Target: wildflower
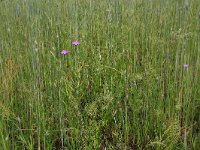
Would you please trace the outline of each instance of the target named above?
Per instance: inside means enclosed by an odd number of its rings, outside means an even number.
[[[135,80],[134,79],[133,85],[136,86],[137,86],[137,84]]]
[[[45,135],[48,136],[49,135],[49,131],[45,131]]]
[[[72,44],[76,46],[80,44],[80,42],[78,41],[73,41]]]
[[[63,55],[65,55],[69,53],[69,51],[67,50],[62,50],[61,53]]]
[[[185,69],[188,68],[189,65],[187,64],[183,64],[183,66]]]

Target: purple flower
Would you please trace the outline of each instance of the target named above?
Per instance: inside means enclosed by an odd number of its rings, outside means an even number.
[[[76,46],[80,44],[80,42],[78,41],[73,41],[72,44]]]
[[[67,50],[62,50],[61,53],[63,55],[65,55],[69,53],[69,51]]]
[[[187,64],[183,64],[183,66],[185,69],[188,68],[189,65]]]

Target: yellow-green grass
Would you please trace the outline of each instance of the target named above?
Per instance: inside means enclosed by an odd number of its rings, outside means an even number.
[[[30,150],[37,149],[41,150],[62,149],[72,150],[79,149],[89,150],[100,149],[128,150],[153,149],[160,150],[164,149],[173,150],[191,149],[196,150],[200,147],[200,42],[200,0],[194,0],[12,0],[0,0],[0,7],[0,131],[0,149],[5,150],[26,149]],[[70,50],[68,55],[60,55],[63,49]],[[72,45],[73,40],[81,41],[79,46]],[[188,63],[188,67],[183,66]]]

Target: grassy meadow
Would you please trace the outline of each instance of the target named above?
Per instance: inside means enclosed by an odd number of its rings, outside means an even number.
[[[0,150],[107,150],[200,150],[200,0],[195,0],[0,0]],[[63,49],[69,51],[66,55],[60,53]],[[80,45],[73,45],[72,41],[79,41]]]

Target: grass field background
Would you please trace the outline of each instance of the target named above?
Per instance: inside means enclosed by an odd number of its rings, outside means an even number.
[[[200,146],[200,13],[200,0],[194,0],[0,0],[0,7],[0,142],[0,149],[5,150],[25,149],[30,150],[36,149],[41,150],[62,149],[73,150],[77,149],[92,150],[152,150],[184,150],[198,150]],[[70,52],[66,55],[60,54],[64,48]],[[71,45],[74,40],[79,40],[80,45]]]

